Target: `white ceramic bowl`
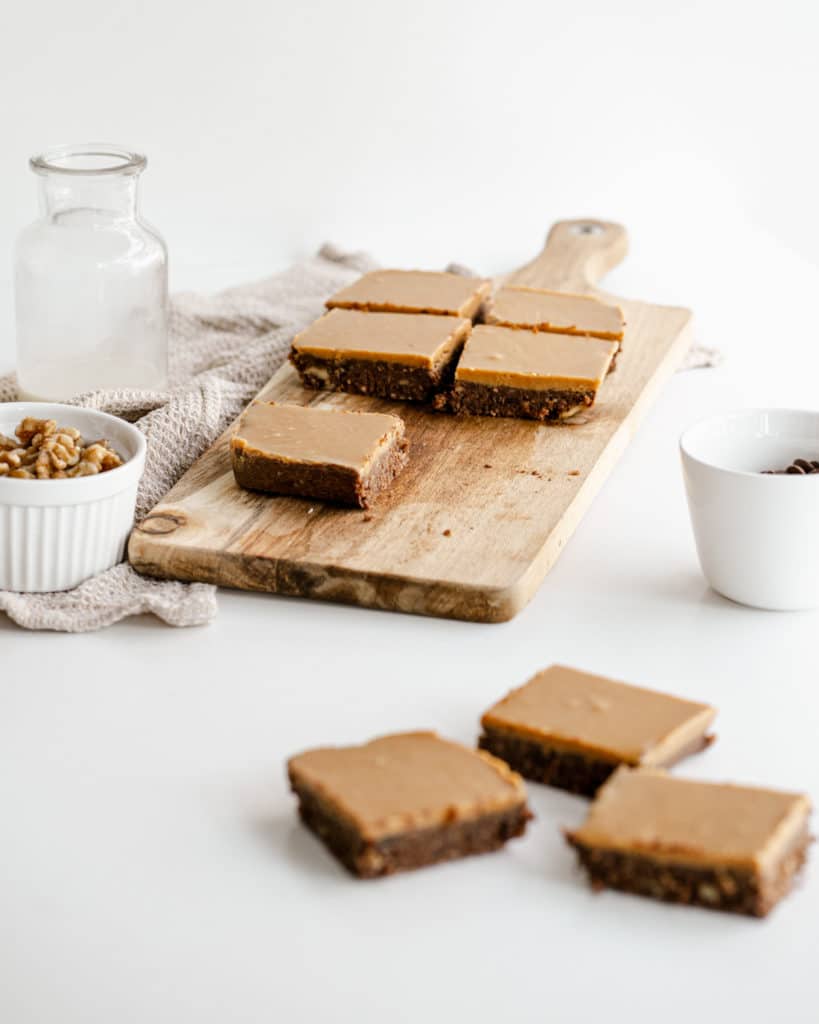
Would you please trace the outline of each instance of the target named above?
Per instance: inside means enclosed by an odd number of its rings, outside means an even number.
[[[752,409],[713,416],[685,430],[680,441],[685,483],[695,539],[702,570],[710,585],[721,594],[743,604],[770,610],[800,610],[819,606],[819,475],[764,475],[763,470],[785,469],[795,458],[819,459],[819,412],[781,409]]]
[[[56,480],[28,480],[0,478],[0,590],[43,592],[69,589],[120,561],[133,523],[137,489],[144,467],[146,446],[144,436],[133,425],[108,414],[61,404],[24,402],[0,404],[0,432],[10,436],[24,416],[57,419],[58,425],[77,427],[85,440],[107,439],[125,461],[124,465],[95,476]]]

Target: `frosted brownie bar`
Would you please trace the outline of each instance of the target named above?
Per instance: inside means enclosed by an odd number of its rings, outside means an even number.
[[[442,314],[472,318],[476,316],[489,292],[490,282],[453,273],[397,270],[378,270],[363,275],[359,280],[335,294],[325,303],[328,308],[342,308],[372,311],[428,314]]]
[[[437,390],[450,382],[455,363],[472,326],[469,319],[451,316],[392,313],[371,313],[345,309],[333,309],[294,339],[289,358],[298,371],[305,387],[361,393],[389,399],[423,401],[430,399]]]
[[[483,715],[479,746],[501,758],[524,777],[590,797],[621,764],[666,767],[708,746],[714,739],[707,733],[717,712],[713,707],[556,665],[541,672],[502,699]]]
[[[619,307],[607,304],[593,297],[560,292],[519,287],[500,288],[487,302],[485,316],[486,323],[503,326],[522,327],[548,332],[587,336],[607,340],[623,341],[624,321],[622,311]]]
[[[608,887],[673,903],[689,904],[763,917],[787,894],[807,855],[810,806],[807,796],[766,789],[702,782],[670,777],[658,770],[620,768],[601,789],[581,828],[565,833],[596,889]]]
[[[293,757],[287,765],[290,783],[299,800],[299,813],[306,826],[313,831],[348,870],[359,877],[370,878],[496,849],[523,832],[530,816],[523,781],[500,760],[441,738],[430,731],[386,736],[356,747],[314,749]]]
[[[400,418],[383,414],[319,409],[254,401],[240,418],[231,441],[232,466],[237,483],[244,488],[276,494],[315,498],[365,508],[388,486],[408,462],[404,425]]]
[[[575,338],[523,329],[481,325],[475,327],[466,344],[455,372],[454,384],[445,402],[451,412],[475,415],[525,418],[543,421],[565,419],[592,405],[617,349],[617,342],[586,338]]]

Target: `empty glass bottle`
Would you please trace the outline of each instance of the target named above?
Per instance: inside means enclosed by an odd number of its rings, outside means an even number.
[[[15,292],[17,335],[17,372],[21,397],[42,400],[64,400],[90,390],[120,388],[160,389],[167,385],[167,251],[161,236],[139,217],[137,199],[138,178],[147,163],[145,157],[115,145],[87,144],[57,148],[32,158],[29,165],[39,177],[41,217],[21,232],[15,251]]]

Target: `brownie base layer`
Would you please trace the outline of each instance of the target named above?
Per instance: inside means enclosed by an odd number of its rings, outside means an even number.
[[[461,345],[447,361],[438,366],[428,367],[410,366],[390,361],[354,359],[324,359],[311,354],[292,352],[289,359],[299,373],[303,386],[313,389],[322,389],[369,395],[394,400],[428,402],[441,388],[449,386],[454,372],[454,364],[460,352]]]
[[[622,762],[601,758],[552,746],[524,737],[485,727],[477,746],[500,758],[525,778],[591,798]],[[714,737],[709,735],[700,737],[679,752],[675,758],[664,763],[661,767],[668,767],[685,757],[703,750],[713,742]]]
[[[299,813],[303,822],[353,875],[362,878],[375,878],[475,854],[490,852],[500,848],[510,839],[522,835],[531,815],[525,803],[500,812],[496,812],[466,821],[455,822],[429,828],[408,831],[376,841],[367,840],[348,822],[337,815],[308,788],[292,785],[299,799]]]
[[[641,854],[589,846],[579,841],[569,832],[565,837],[577,852],[581,866],[586,870],[593,888],[599,890],[607,888],[649,897],[665,902],[690,905],[760,917],[764,917],[791,890],[794,879],[806,860],[810,838],[805,832],[779,862],[774,871],[764,876],[755,870],[725,865],[694,865],[657,859]]]
[[[525,778],[585,796],[593,796],[599,788],[619,766],[619,762],[590,757],[580,754],[545,746],[537,742],[486,728],[478,742],[479,747],[500,758]]]
[[[592,390],[553,390],[521,389],[504,386],[491,386],[468,381],[456,381],[449,394],[436,403],[437,408],[457,414],[532,419],[540,421],[555,421],[565,419],[593,404],[596,392]]]
[[[359,508],[369,508],[379,495],[388,487],[408,462],[408,441],[402,437],[377,455],[366,473],[362,474],[351,468],[327,464],[296,463],[253,453],[241,448],[232,450],[234,478],[241,487],[266,493],[316,499]]]

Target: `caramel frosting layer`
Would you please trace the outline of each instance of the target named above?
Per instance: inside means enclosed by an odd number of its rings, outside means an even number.
[[[582,826],[571,834],[575,840],[597,847],[629,851],[678,862],[734,864],[761,869],[771,868],[788,849],[805,834],[810,808],[809,799],[803,795],[760,788],[703,782],[669,776],[656,769],[632,769],[620,767],[599,791]]]
[[[484,714],[481,724],[566,749],[636,765],[662,765],[670,763],[699,737],[704,737],[716,714],[713,707],[586,673],[556,664],[539,673],[522,686],[514,690]]]
[[[258,401],[251,404],[239,419],[230,446],[282,461],[341,466],[361,471],[366,469],[377,452],[404,435],[404,423],[400,418],[385,414],[284,405]]]
[[[609,305],[593,297],[559,292],[518,287],[506,287],[498,290],[488,304],[485,320],[491,324],[526,327],[542,331],[580,335],[619,341],[623,338],[624,322],[622,310],[614,305]]]
[[[449,357],[455,347],[460,345],[471,329],[470,319],[443,315],[431,315],[377,312],[365,312],[349,309],[332,309],[294,339],[292,350],[327,359],[359,359],[394,362],[415,366],[433,367]]]
[[[378,270],[363,275],[359,280],[335,294],[325,303],[328,308],[340,307],[360,310],[453,315],[471,317],[477,313],[490,289],[489,281],[447,272],[435,272],[411,270]]]
[[[404,832],[476,817],[525,803],[526,793],[522,779],[503,762],[487,754],[444,739],[432,732],[416,732],[385,736],[356,747],[315,749],[293,757],[287,766],[294,785],[307,785],[340,814],[348,818],[367,839],[378,839]]]
[[[617,342],[588,338],[575,338],[531,330],[483,325],[474,328],[465,346],[456,371],[456,380],[469,381],[483,384],[540,390],[596,390],[605,376],[617,348]]]

